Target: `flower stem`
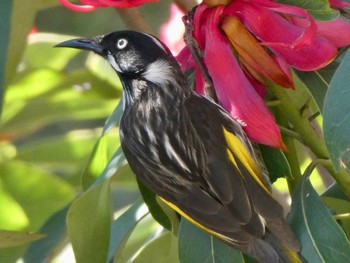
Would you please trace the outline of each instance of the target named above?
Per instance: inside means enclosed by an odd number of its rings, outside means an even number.
[[[121,9],[115,8],[116,11],[120,16],[126,25],[129,29],[148,33],[152,34],[152,30],[150,26],[144,17],[137,8],[131,8]]]
[[[176,5],[185,13],[186,13],[192,9],[193,7],[197,5],[197,1],[195,0],[175,0]]]
[[[288,152],[284,153],[287,159],[290,166],[291,172],[293,176],[293,178],[286,178],[290,194],[292,194],[293,193],[295,189],[297,184],[302,177],[302,174],[300,168],[300,163],[298,158],[296,149],[295,144],[295,139],[294,139],[290,137],[286,137],[284,141],[288,149]]]
[[[324,140],[316,134],[311,126],[308,118],[301,115],[299,110],[294,103],[286,91],[282,88],[276,84],[269,82],[268,87],[269,89],[277,99],[281,101],[281,103],[278,107],[280,112],[284,115],[284,119],[288,120],[291,125],[296,132],[300,134],[301,138],[301,142],[306,146],[315,154],[318,159],[329,159],[329,155]],[[337,173],[329,161],[327,164],[323,164],[324,166],[337,182],[346,194],[350,197],[350,175],[344,170]]]
[[[288,178],[287,176],[286,180],[288,185],[289,193],[292,194],[297,184],[302,177],[302,174],[300,168],[300,164],[297,153],[295,145],[295,141],[296,139],[300,140],[300,136],[299,134],[284,127],[288,127],[289,125],[287,119],[283,117],[283,113],[280,108],[276,108],[275,114],[278,121],[281,126],[281,130],[283,138],[283,140],[288,150],[289,151],[283,152],[286,157],[288,161],[291,172],[293,178]]]

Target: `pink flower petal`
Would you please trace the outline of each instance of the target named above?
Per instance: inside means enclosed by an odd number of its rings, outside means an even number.
[[[211,9],[207,19],[206,28],[204,56],[205,63],[212,78],[219,101],[225,109],[229,111],[234,118],[244,124],[244,129],[251,140],[275,147],[284,148],[280,133],[273,116],[267,108],[264,103],[245,76],[235,58],[232,52],[229,44],[218,28],[224,6]]]
[[[340,16],[333,20],[329,21],[316,21],[316,23],[318,27],[318,33],[332,43],[334,46],[339,47],[343,47],[349,45],[350,45],[350,21]]]
[[[203,4],[201,4],[197,6],[195,13],[194,20],[193,19],[194,28],[193,35],[197,42],[200,49],[204,49],[205,37],[205,26],[203,26],[206,22],[208,10],[210,10],[207,5]]]
[[[96,0],[96,2],[99,2],[106,6],[109,6],[117,8],[126,8],[135,7],[143,4],[147,2],[154,2],[159,0]]]
[[[241,19],[248,29],[276,54],[284,58],[288,64],[298,69],[306,71],[315,70],[323,67],[333,60],[337,51],[335,47],[323,38],[316,35],[317,26],[311,16],[304,10],[300,8],[274,3],[270,1],[255,0],[255,2],[266,2],[269,7],[245,2],[239,0],[231,3],[227,12],[235,15]],[[279,12],[286,14],[290,13],[293,16],[298,16],[300,20],[305,20],[305,26],[301,27],[294,24],[278,13]]]
[[[347,2],[340,0],[330,0],[328,1],[332,7],[339,8],[339,9],[348,7],[349,5],[350,7],[350,3],[348,2]]]
[[[97,7],[89,5],[79,5],[73,4],[68,0],[59,0],[60,3],[64,6],[74,11],[81,12],[89,12],[93,11],[97,9]]]
[[[250,75],[249,74],[245,73],[246,78],[248,79],[252,86],[255,90],[258,95],[262,98],[264,98],[266,94],[267,89],[265,89],[267,88]]]
[[[181,68],[182,71],[186,71],[194,67],[194,61],[192,58],[189,48],[186,46],[177,54],[176,59],[179,64],[180,64]]]
[[[79,1],[85,5],[79,5],[73,4],[68,0],[59,0],[62,5],[74,11],[81,12],[90,12],[96,10],[97,8],[110,6],[116,8],[126,8],[135,7],[143,4],[147,2],[154,2],[159,0],[81,0]]]

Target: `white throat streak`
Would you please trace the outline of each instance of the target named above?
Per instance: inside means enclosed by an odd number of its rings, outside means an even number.
[[[111,54],[108,54],[107,57],[107,59],[110,64],[117,72],[122,73],[122,71],[118,64],[116,62],[114,58]]]

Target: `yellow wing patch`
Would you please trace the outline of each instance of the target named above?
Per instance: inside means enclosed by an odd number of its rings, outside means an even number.
[[[253,158],[245,147],[239,139],[233,134],[228,131],[223,126],[223,130],[224,134],[228,147],[228,157],[238,170],[239,170],[235,157],[242,163],[247,170],[252,176],[266,192],[270,193],[270,192],[267,186],[266,186],[260,170],[257,165]]]
[[[229,238],[221,234],[207,228],[199,223],[193,219],[187,214],[180,209],[179,207],[172,203],[168,201],[161,197],[160,198],[161,200],[178,213],[189,221],[196,226],[200,228],[210,234],[222,240],[230,240]]]

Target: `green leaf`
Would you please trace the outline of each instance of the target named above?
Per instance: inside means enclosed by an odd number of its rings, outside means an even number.
[[[120,169],[127,165],[127,161],[126,160],[123,152],[121,147],[118,148],[118,149],[112,157],[105,168],[101,174],[96,180],[93,185],[94,186],[99,184],[109,179]]]
[[[108,118],[104,126],[102,135],[103,134],[108,133],[113,127],[118,126],[123,113],[123,103],[122,98],[119,103],[112,113]]]
[[[104,180],[106,180],[116,173],[118,170],[126,165],[125,157],[120,146],[107,165],[107,151],[106,153],[107,142],[106,141],[108,132],[114,127],[118,124],[121,117],[122,111],[122,105],[120,102],[113,112],[109,117],[106,122],[103,129],[102,134],[98,141],[97,141],[91,154],[90,159],[86,168],[83,174],[83,186],[86,190],[95,180],[99,176],[97,183],[101,182]]]
[[[307,87],[314,99],[317,105],[319,110],[322,111],[324,104],[324,100],[328,89],[330,85],[330,82],[335,72],[339,65],[339,61],[335,60],[328,66],[318,70],[309,72],[296,71],[297,75]]]
[[[10,36],[11,18],[12,14],[13,2],[12,0],[4,0],[0,9],[0,31],[1,35],[0,42],[0,50],[3,52],[0,52],[0,118],[1,116],[2,109],[4,97],[4,92],[6,80],[6,64],[8,51],[10,42],[9,40]]]
[[[162,263],[166,262],[173,263],[179,263],[178,254],[178,242],[175,236],[171,232],[167,232],[162,234],[158,237],[153,239],[147,243],[141,248],[136,257],[131,260],[132,263]]]
[[[121,89],[121,83],[118,77],[118,76],[109,64],[105,63],[105,61],[95,54],[91,53],[91,55],[90,53],[86,62],[86,66],[92,74],[105,81],[106,81],[112,85]]]
[[[39,0],[35,0],[31,1],[30,6],[26,0],[13,0],[12,3],[13,4],[12,9],[11,19],[10,40],[7,52],[6,81],[8,84],[16,70],[17,66],[21,59],[24,51],[27,44],[27,37],[33,25],[36,13],[39,6]],[[3,9],[3,4],[1,9],[5,12],[11,11],[9,10]],[[9,15],[7,13],[5,17]],[[8,2],[8,0],[5,1]]]
[[[169,230],[171,230],[171,223],[167,215],[159,204],[157,200],[157,196],[143,185],[139,180],[137,180],[140,191],[142,195],[142,197],[154,219],[165,228]]]
[[[285,177],[292,178],[292,176],[290,168],[287,160],[285,156],[282,151],[277,149],[273,148],[263,145],[259,145],[259,146],[264,162],[269,173],[269,177],[272,183],[276,181],[278,178]]]
[[[107,136],[101,136],[96,143],[92,152],[89,159],[88,164],[83,172],[82,179],[82,183],[84,191],[85,190],[89,188],[105,168],[107,164]]]
[[[18,202],[29,219],[30,223],[27,227],[30,229],[35,229],[42,225],[53,213],[60,209],[73,199],[75,192],[73,188],[63,180],[44,170],[27,163],[16,161],[13,161],[0,164],[0,180],[2,181],[4,189]]]
[[[59,171],[64,174],[71,174],[78,171],[80,173],[83,166],[88,159],[95,142],[98,138],[95,132],[84,131],[78,130],[80,131],[61,134],[55,137],[52,133],[46,138],[41,138],[35,139],[17,148],[17,158],[34,164],[39,164],[56,171]]]
[[[44,235],[39,233],[28,233],[12,231],[0,230],[0,249],[12,247],[19,246],[26,244],[44,237]]]
[[[47,235],[43,238],[35,241],[30,244],[24,256],[24,262],[29,263],[48,262],[48,259],[59,245],[60,245],[64,238],[66,234],[66,216],[69,208],[69,204],[67,206],[57,212],[47,220],[47,222],[40,228],[39,232]]]
[[[343,228],[349,238],[350,238],[350,212],[350,201],[345,200],[331,197],[322,197],[322,200],[334,211],[336,215],[347,215],[344,217],[340,217],[339,219],[341,222]]]
[[[111,202],[110,197],[109,182],[107,181],[91,188],[76,199],[71,206],[67,215],[67,226],[68,232],[72,245],[77,263],[85,262],[86,263],[106,262],[110,236],[111,214]]]
[[[29,224],[29,220],[24,210],[18,202],[14,198],[11,194],[7,192],[3,185],[1,179],[0,181],[0,229],[4,229],[21,230],[26,228]]]
[[[5,107],[2,133],[11,133],[20,134],[38,129],[42,126],[59,121],[80,120],[93,120],[99,118],[106,118],[115,107],[116,101],[106,90],[112,89],[111,86],[100,80],[93,77],[85,71],[76,71],[68,75],[63,74],[47,69],[32,71],[25,74],[9,87]],[[84,85],[89,87],[102,86],[105,89],[84,89]]]
[[[79,50],[73,49],[54,48],[54,45],[70,38],[74,38],[71,36],[61,35],[50,33],[36,33],[29,36],[29,45],[28,45],[23,58],[23,62],[26,68],[34,69],[32,68],[43,69],[43,68],[52,69],[58,71],[62,71],[71,59],[78,54],[79,54]]]
[[[108,262],[112,262],[116,252],[122,250],[125,245],[127,240],[136,226],[138,222],[144,218],[149,212],[145,204],[142,199],[137,200],[132,206],[112,223],[111,230],[110,239],[110,243],[108,251]]]
[[[338,224],[334,219],[329,210],[322,202],[311,184],[308,176],[311,171],[309,169],[293,193],[291,211],[288,217],[288,221],[302,246],[301,253],[306,260],[313,263],[324,262],[347,262],[350,257],[350,244],[345,234]]]
[[[328,1],[326,0],[280,0],[276,1],[285,4],[296,6],[304,9],[311,13],[314,18],[318,20],[331,20],[339,16],[339,11],[332,9]]]
[[[171,225],[171,232],[176,235],[178,234],[180,223],[181,216],[174,210],[170,207],[158,196],[157,197],[157,201],[159,205],[162,209],[166,215]]]
[[[335,182],[331,185],[330,185],[322,195],[322,197],[331,197],[339,199],[348,200],[348,198],[346,194],[344,192],[336,182]]]
[[[179,234],[178,238],[179,242],[179,258],[181,263],[219,263],[236,262],[234,263],[244,262],[242,254],[237,250],[231,247],[219,240],[198,228],[191,223],[187,219],[182,218],[181,220]]]
[[[326,95],[324,106],[324,119],[323,126],[325,141],[330,154],[330,157],[335,169],[338,171],[342,168],[346,168],[350,171],[350,139],[349,135],[350,131],[350,120],[349,122],[350,114],[350,91],[349,87],[350,81],[350,50],[348,50],[341,64],[337,70],[330,84],[330,87]]]

